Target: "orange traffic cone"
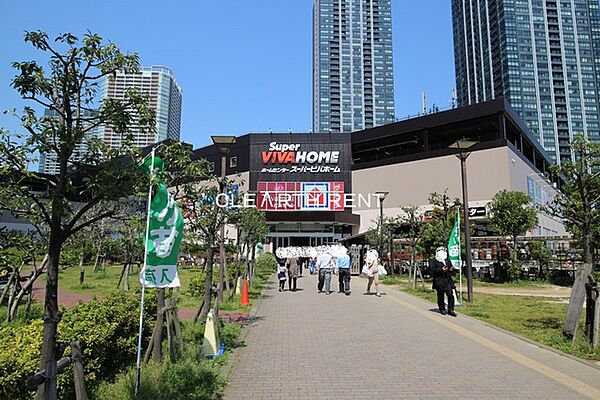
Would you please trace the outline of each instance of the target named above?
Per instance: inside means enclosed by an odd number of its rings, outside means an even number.
[[[250,304],[248,290],[247,280],[245,279],[244,279],[242,288],[241,299],[241,305],[248,305]]]

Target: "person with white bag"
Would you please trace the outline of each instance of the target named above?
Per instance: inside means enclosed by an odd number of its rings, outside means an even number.
[[[375,284],[376,296],[381,298],[381,294],[379,291],[379,276],[381,272],[385,276],[385,270],[382,266],[380,269],[379,257],[376,250],[369,250],[365,258],[365,265],[363,268],[363,273],[367,276],[368,280],[367,286],[366,295],[371,295],[371,287],[374,282]],[[380,270],[383,269],[383,271]]]

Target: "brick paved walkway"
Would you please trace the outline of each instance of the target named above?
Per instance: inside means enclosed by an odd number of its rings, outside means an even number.
[[[225,399],[513,399],[600,399],[600,370],[531,344],[460,315],[456,318],[442,316],[430,310],[434,307],[429,303],[386,287],[383,298],[363,295],[366,280],[353,278],[353,292],[351,296],[335,293],[328,296],[316,292],[316,277],[310,276],[299,279],[301,291],[278,293],[274,282],[266,292],[257,312],[258,320],[251,328],[245,340],[246,345],[235,354],[229,385],[225,393]]]

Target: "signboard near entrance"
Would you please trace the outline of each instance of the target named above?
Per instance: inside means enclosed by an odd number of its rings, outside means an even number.
[[[270,211],[344,211],[344,182],[257,182],[257,198],[256,205],[259,210]]]

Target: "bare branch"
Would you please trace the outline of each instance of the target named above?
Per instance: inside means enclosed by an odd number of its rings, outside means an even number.
[[[101,214],[91,219],[84,222],[72,229],[66,232],[65,236],[71,236],[73,235],[82,229],[99,221],[110,216],[115,215],[116,211],[112,210]]]

